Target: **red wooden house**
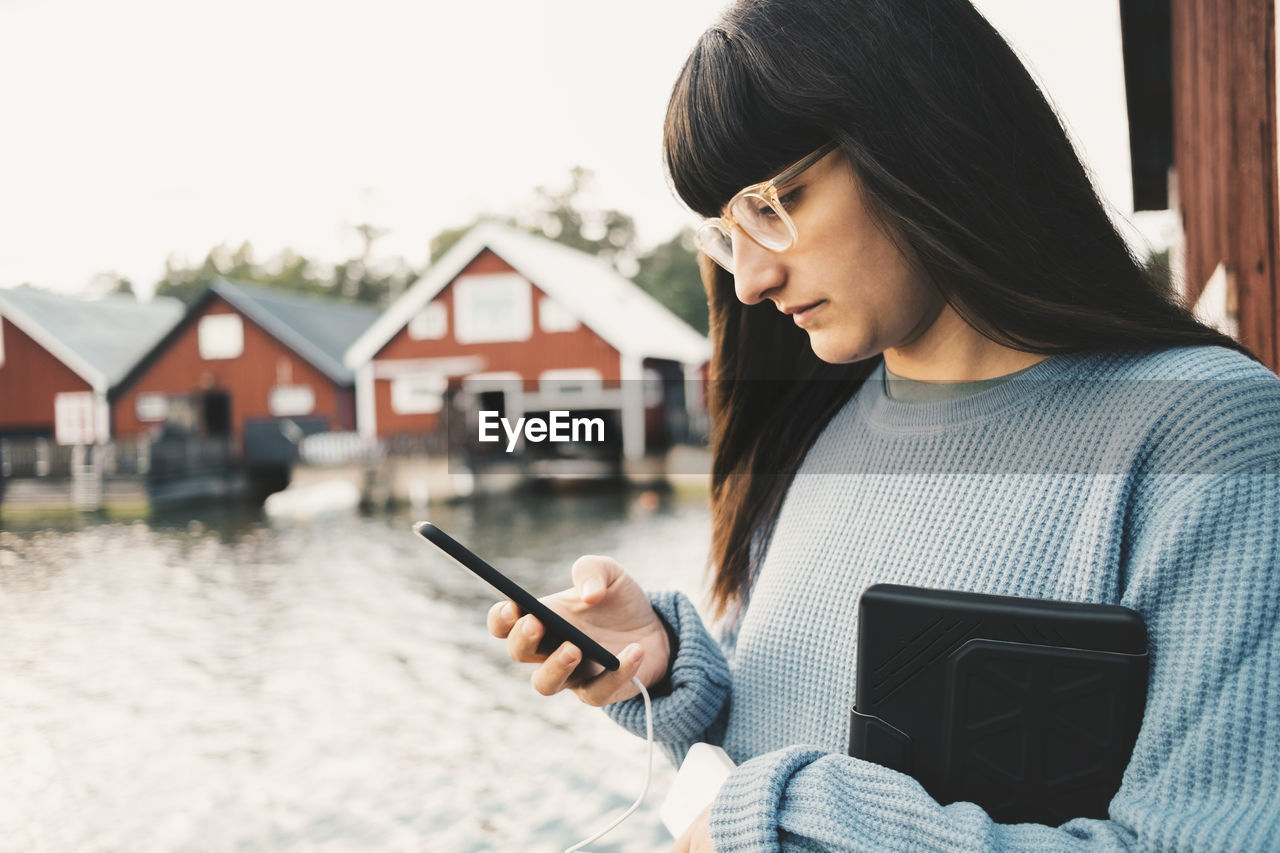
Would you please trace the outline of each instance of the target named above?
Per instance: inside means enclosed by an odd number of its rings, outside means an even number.
[[[103,444],[115,435],[108,400],[136,363],[182,316],[182,304],[176,300],[162,297],[143,304],[129,296],[111,296],[93,301],[27,288],[0,290],[0,436],[41,438],[52,437],[62,444]]]
[[[470,231],[350,347],[345,362],[356,374],[358,428],[367,438],[439,430],[446,413],[466,420],[465,433],[475,440],[480,410],[498,410],[509,420],[560,410],[597,413],[609,422],[609,433],[629,460],[669,443],[698,394],[686,394],[710,354],[707,340],[626,278],[592,255],[497,224],[484,224]]]
[[[377,309],[302,296],[219,279],[192,305],[178,324],[136,365],[115,395],[113,409],[118,435],[140,434],[166,424],[201,434],[242,438],[259,426],[279,435],[279,425],[309,431],[354,429],[353,373],[342,363],[342,353],[378,315]]]

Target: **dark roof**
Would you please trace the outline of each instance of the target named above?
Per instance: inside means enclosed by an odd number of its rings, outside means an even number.
[[[383,313],[379,308],[305,296],[219,278],[210,289],[337,383],[352,384],[355,374],[343,363],[346,349]]]
[[[160,296],[148,302],[139,302],[131,296],[115,295],[89,300],[26,287],[0,290],[0,312],[98,390],[105,391],[117,385],[154,344],[179,322],[183,314],[182,303],[175,299]]]

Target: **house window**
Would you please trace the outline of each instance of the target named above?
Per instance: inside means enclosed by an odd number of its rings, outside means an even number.
[[[439,374],[411,374],[397,377],[391,380],[391,407],[394,413],[402,415],[437,413],[443,408],[443,395],[447,387],[447,379]]]
[[[64,392],[55,395],[55,436],[57,443],[64,445],[93,444],[96,436],[95,407],[95,400],[93,392]]]
[[[268,406],[271,414],[279,417],[311,415],[315,408],[315,395],[313,389],[307,385],[276,385],[269,392]]]
[[[411,318],[408,325],[408,333],[410,338],[414,340],[438,340],[444,338],[447,332],[447,309],[443,304],[436,302],[431,302]]]
[[[139,421],[146,422],[157,422],[166,420],[169,412],[169,399],[164,393],[142,393],[137,396],[135,404],[135,412]]]
[[[543,297],[539,302],[539,324],[542,331],[546,333],[569,332],[576,330],[580,324],[578,319],[557,301],[549,297]]]
[[[198,325],[199,354],[203,360],[221,360],[238,358],[243,352],[243,325],[240,316],[235,314],[213,314],[202,317]]]
[[[530,283],[514,273],[460,277],[454,284],[455,336],[459,344],[519,341],[530,339],[532,332],[532,296]]]

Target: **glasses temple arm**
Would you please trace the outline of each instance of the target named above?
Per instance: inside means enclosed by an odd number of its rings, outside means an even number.
[[[786,183],[817,162],[837,147],[837,143],[833,141],[823,146],[790,167],[770,181],[775,187]]]

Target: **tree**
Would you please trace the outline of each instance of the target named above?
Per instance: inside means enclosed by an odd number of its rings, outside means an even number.
[[[471,229],[485,221],[503,221],[497,217],[486,215],[479,216],[469,225],[447,228],[439,232],[430,239],[429,246],[430,263],[432,265],[467,234]]]
[[[182,265],[172,254],[166,261],[165,273],[156,287],[156,294],[174,296],[189,305],[219,277],[310,296],[334,298],[385,306],[421,275],[400,257],[388,260],[375,258],[373,251],[374,244],[386,231],[366,223],[354,227],[363,240],[359,255],[331,266],[311,260],[287,248],[261,263],[256,262],[251,244],[245,241],[236,250],[222,244],[210,250],[203,261],[195,266]]]
[[[130,296],[136,298],[132,283],[129,279],[113,271],[99,273],[92,278],[86,290],[87,294],[95,297],[104,295],[117,294]]]
[[[684,228],[665,243],[660,244],[638,258],[639,270],[634,279],[635,283],[703,335],[709,330],[709,307],[702,280],[691,228]]]
[[[397,257],[389,261],[376,259],[373,249],[375,243],[389,231],[364,223],[353,227],[362,237],[362,248],[359,255],[334,266],[331,278],[332,290],[346,299],[360,302],[385,306],[391,303],[419,277],[421,273],[409,265],[403,258]]]
[[[430,240],[431,263],[436,261],[474,227],[484,222],[498,222],[560,243],[601,258],[627,276],[635,275],[635,223],[629,215],[613,209],[599,210],[583,208],[580,197],[592,180],[592,172],[581,167],[574,167],[570,172],[568,184],[564,188],[536,187],[534,203],[525,210],[512,215],[481,214],[469,224],[445,229]]]
[[[257,280],[257,272],[253,260],[253,251],[250,243],[245,242],[234,250],[224,244],[220,244],[211,249],[201,263],[193,267],[181,264],[176,255],[171,254],[165,261],[165,272],[155,289],[156,296],[173,296],[189,306],[219,277],[247,281]]]

